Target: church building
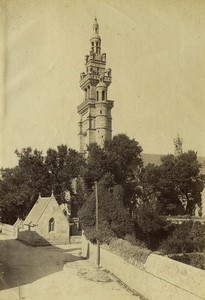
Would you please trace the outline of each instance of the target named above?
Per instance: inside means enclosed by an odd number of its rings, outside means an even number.
[[[106,54],[101,52],[101,39],[99,35],[99,27],[96,17],[93,26],[93,34],[90,40],[90,54],[85,56],[85,72],[80,74],[80,86],[84,93],[84,98],[82,102],[78,107],[77,110],[80,117],[79,126],[80,148],[80,153],[86,153],[87,147],[92,143],[96,142],[99,146],[103,147],[105,141],[112,139],[112,123],[111,110],[114,104],[114,101],[108,99],[108,88],[111,83],[111,69],[106,69]]]
[[[46,245],[50,244],[54,245],[59,244],[66,244],[70,242],[70,227],[68,215],[65,208],[63,206],[59,206],[53,194],[49,197],[41,197],[41,194],[31,210],[23,223],[23,227],[18,233],[18,239],[28,243],[32,245]]]

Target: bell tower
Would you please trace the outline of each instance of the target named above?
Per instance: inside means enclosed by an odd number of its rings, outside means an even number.
[[[179,137],[179,134],[178,134],[176,139],[174,139],[174,151],[175,149],[174,153],[175,155],[179,155],[183,153],[182,145],[183,143],[183,139]]]
[[[80,74],[80,86],[84,93],[84,98],[81,104],[76,108],[80,117],[79,126],[80,152],[85,153],[87,150],[87,146],[95,142],[102,147],[103,147],[105,140],[112,140],[112,123],[111,110],[114,105],[114,101],[108,99],[108,88],[111,83],[111,69],[106,69],[106,54],[101,52],[101,39],[99,35],[99,27],[96,17],[93,26],[93,34],[90,40],[90,54],[85,56],[85,72]]]

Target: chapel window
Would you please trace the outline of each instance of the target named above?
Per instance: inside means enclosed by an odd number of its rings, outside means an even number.
[[[55,226],[55,222],[53,216],[49,221],[49,232],[54,231]]]

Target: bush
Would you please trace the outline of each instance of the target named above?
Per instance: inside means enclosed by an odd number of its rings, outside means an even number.
[[[108,173],[98,184],[98,209],[99,233],[98,231],[99,240],[103,242],[109,242],[110,237],[114,237],[123,238],[128,233],[133,232],[133,223],[131,218],[124,206],[123,200],[124,192],[123,188],[119,185],[117,185],[113,182],[111,182],[112,176]],[[96,195],[94,190],[83,204],[79,212],[79,216],[81,220],[82,227],[85,231],[85,235],[91,240],[96,241],[96,233],[95,229],[96,225]],[[90,228],[93,227],[93,230]],[[92,231],[93,237],[91,234]]]
[[[159,213],[157,205],[158,204],[153,201],[146,201],[148,202],[143,202],[139,204],[136,210],[134,219],[135,223],[134,224],[134,228],[136,239],[139,239],[145,242],[147,246],[150,250],[157,250],[162,239],[163,239],[168,235],[170,231],[172,226],[170,222],[166,220],[167,219],[163,216],[159,215]]]
[[[179,262],[187,264],[200,269],[205,270],[205,255],[202,253],[187,253],[189,254],[175,255],[169,255],[169,258],[173,259]]]
[[[134,232],[133,234],[126,234],[124,238],[124,240],[135,246],[138,246],[140,248],[147,248],[146,245],[146,243],[138,239],[136,239],[135,234],[134,236]]]
[[[167,254],[181,253],[202,252],[204,248],[204,243],[205,225],[200,223],[199,221],[187,221],[189,222],[185,222],[180,225],[174,225],[176,226],[171,235],[165,240],[161,244],[161,245],[160,249],[166,253]]]
[[[101,224],[99,225],[99,229],[100,230],[96,231],[95,227],[85,227],[84,230],[84,234],[89,241],[94,244],[96,244],[98,239],[100,244],[109,244],[113,239],[117,238],[116,234],[111,230],[109,228],[106,224]]]
[[[113,252],[124,258],[127,261],[133,264],[142,265],[140,264],[145,264],[148,257],[151,252],[151,251],[146,248],[142,248],[132,245],[128,242],[122,239],[115,239],[111,241],[109,245],[109,249]]]

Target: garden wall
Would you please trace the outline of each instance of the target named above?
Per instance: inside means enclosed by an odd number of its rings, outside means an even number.
[[[205,279],[205,271],[183,264],[168,258],[153,254],[149,256],[145,264],[141,267],[131,264],[126,261],[121,257],[111,252],[102,246],[100,249],[100,265],[107,270],[112,273],[130,288],[150,300],[157,300],[161,299],[172,300],[194,300],[205,299],[205,289],[204,285]],[[89,258],[92,262],[96,263],[97,259],[97,246],[92,244],[83,237],[82,242],[82,255]]]
[[[5,224],[1,223],[0,225],[0,229],[2,233],[6,235],[11,237],[15,237],[16,235],[15,231],[14,226],[13,226],[9,224]]]
[[[69,237],[68,235],[64,235],[62,236],[57,233],[54,232],[54,234],[52,231],[49,237],[44,237],[40,235],[35,231],[23,230],[25,231],[19,231],[18,234],[18,240],[22,241],[34,246],[54,245],[63,244],[68,244],[69,242]]]

